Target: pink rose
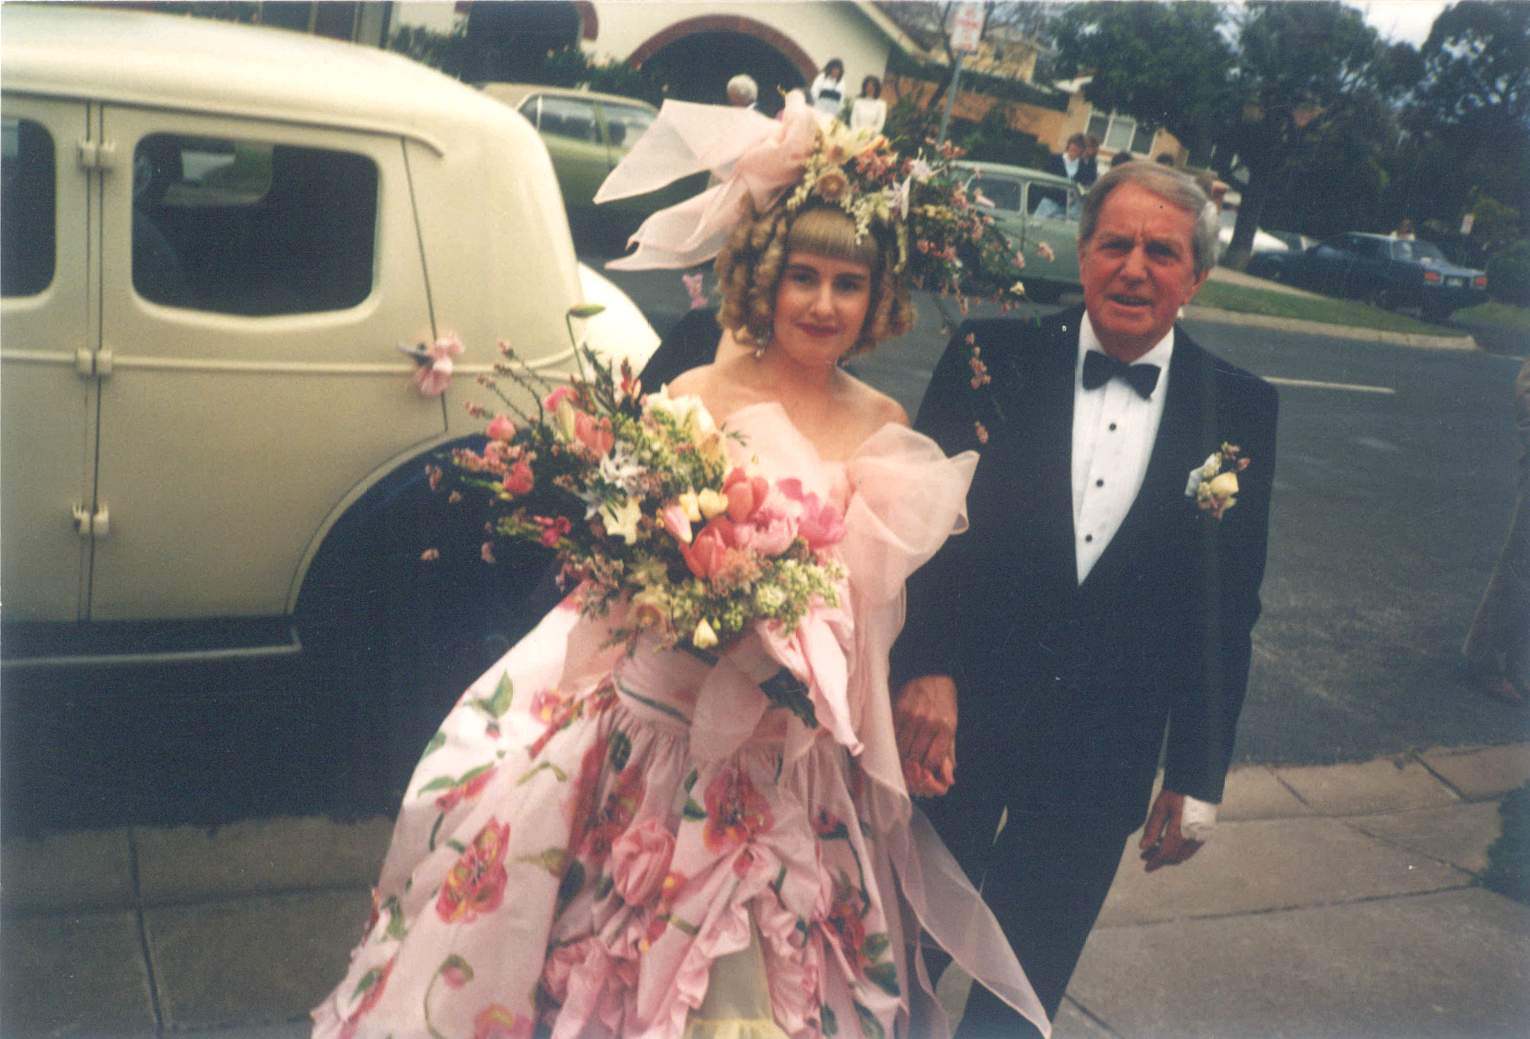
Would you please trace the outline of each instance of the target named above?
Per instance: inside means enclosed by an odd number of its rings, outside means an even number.
[[[656,818],[650,815],[625,831],[613,844],[610,859],[616,891],[628,905],[643,905],[658,895],[668,871],[675,845],[674,835]]]
[[[595,457],[602,457],[612,450],[614,443],[614,436],[609,418],[596,419],[582,411],[575,413],[575,439]]]
[[[741,467],[737,467],[728,474],[722,491],[729,498],[728,517],[736,523],[741,523],[749,519],[753,512],[763,504],[769,492],[769,482],[762,477],[750,477]]]
[[[535,481],[533,472],[529,464],[522,460],[515,463],[503,479],[502,485],[507,492],[513,496],[519,496],[529,493],[534,487]]]
[[[843,539],[845,531],[842,511],[830,502],[821,501],[816,494],[805,491],[799,479],[792,478],[778,481],[777,487],[786,497],[800,505],[802,511],[798,532],[815,552],[829,547]]]
[[[767,507],[756,510],[748,523],[737,527],[737,537],[742,546],[765,557],[780,556],[795,540],[798,533],[797,519],[783,511]]]
[[[844,538],[846,532],[842,512],[830,502],[822,502],[813,494],[807,494],[802,501],[803,512],[798,531],[813,551],[820,551],[836,544]]]
[[[508,442],[513,436],[515,432],[515,426],[512,420],[503,414],[497,414],[487,427],[487,434],[492,440]]]
[[[577,395],[573,388],[568,386],[559,386],[549,393],[543,402],[544,409],[548,411],[556,411],[559,404],[566,400],[572,404],[577,401]]]

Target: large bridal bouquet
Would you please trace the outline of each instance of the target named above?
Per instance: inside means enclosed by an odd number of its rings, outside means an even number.
[[[508,409],[499,413],[471,403],[468,410],[489,421],[483,450],[457,449],[447,466],[430,466],[431,485],[457,501],[474,495],[488,502],[490,516],[481,553],[491,563],[498,539],[532,541],[556,552],[564,582],[578,586],[578,606],[585,616],[606,616],[617,603],[626,603],[613,637],[632,646],[641,636],[709,658],[726,649],[758,622],[793,631],[812,608],[837,606],[845,570],[828,552],[845,535],[842,512],[791,479],[771,481],[729,461],[724,437],[699,398],[643,392],[626,361],[616,373],[585,346],[574,351],[580,370],[565,386],[546,381],[518,360],[510,346],[502,342],[494,373],[530,391],[533,407],[523,407],[489,375],[478,378]],[[762,684],[768,696],[814,725],[813,709],[803,686],[782,674]]]

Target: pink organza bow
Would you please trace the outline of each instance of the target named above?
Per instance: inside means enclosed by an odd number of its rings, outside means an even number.
[[[788,93],[779,121],[751,110],[666,100],[658,117],[604,182],[593,200],[597,203],[644,194],[702,170],[710,171],[719,182],[698,195],[652,214],[629,240],[637,245],[635,253],[607,263],[608,268],[626,270],[693,267],[714,257],[741,216],[746,196],[760,209],[766,208],[797,180],[814,147],[820,122],[799,91]]]

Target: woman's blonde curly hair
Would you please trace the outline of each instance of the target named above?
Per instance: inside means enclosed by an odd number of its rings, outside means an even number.
[[[898,246],[893,231],[875,224],[857,242],[854,221],[838,207],[814,206],[789,213],[785,204],[778,204],[761,213],[752,209],[737,225],[716,258],[715,268],[722,301],[718,316],[720,326],[732,330],[741,343],[763,346],[771,342],[775,296],[789,253],[802,250],[835,259],[868,264],[872,271],[870,304],[861,334],[846,356],[869,352],[878,342],[901,335],[912,327],[914,316],[907,279],[897,271]]]

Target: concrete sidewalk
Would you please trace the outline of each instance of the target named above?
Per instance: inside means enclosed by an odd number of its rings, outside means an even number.
[[[1475,886],[1489,845],[1499,833],[1498,800],[1530,777],[1530,744],[1422,752],[1359,764],[1294,768],[1244,767],[1231,774],[1218,835],[1192,862],[1148,876],[1129,852],[1056,1024],[1059,1039],[1179,1036],[1510,1036],[1530,1030],[1530,908]],[[306,818],[253,821],[216,829],[120,829],[8,842],[0,851],[0,906],[5,914],[0,980],[0,1036],[196,1035],[274,1039],[306,1035],[305,1013],[339,978],[369,908],[368,889],[392,829],[385,818],[347,824]]]

